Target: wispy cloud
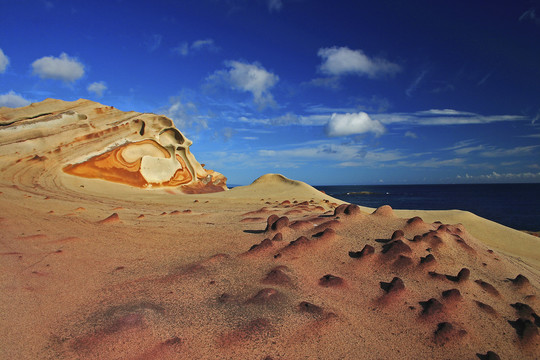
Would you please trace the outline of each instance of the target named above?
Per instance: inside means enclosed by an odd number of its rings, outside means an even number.
[[[1,48],[0,49],[0,73],[4,73],[6,69],[9,64],[9,58],[5,54]]]
[[[48,79],[61,80],[67,82],[72,82],[82,77],[85,72],[83,64],[75,58],[70,56],[65,53],[61,53],[59,57],[50,56],[46,56],[36,60],[32,63],[33,73],[43,79]]]
[[[448,109],[440,110],[436,109],[415,112],[411,113],[399,113],[373,114],[372,117],[384,124],[400,124],[423,125],[427,126],[484,124],[496,122],[513,121],[521,121],[528,120],[528,117],[520,115],[490,115],[488,116],[479,114]]]
[[[526,21],[526,20],[535,22],[536,24],[540,24],[540,16],[539,18],[536,14],[536,10],[535,8],[531,8],[522,13],[523,14],[519,17],[519,21]]]
[[[0,107],[7,107],[14,108],[26,106],[30,104],[30,101],[24,98],[22,95],[18,94],[11,90],[7,93],[0,95]]]
[[[276,12],[281,10],[283,5],[282,0],[267,0],[267,3],[269,11],[272,12],[276,11]]]
[[[405,131],[407,132],[403,135],[406,137],[408,137],[413,139],[417,139],[418,137],[416,133],[409,131]]]
[[[205,117],[200,115],[197,106],[191,101],[184,102],[180,96],[179,96],[169,98],[169,106],[157,110],[157,112],[166,116],[173,120],[177,128],[183,131],[187,128],[196,127],[199,129],[208,129],[208,123]]]
[[[393,75],[402,70],[400,66],[385,59],[379,58],[369,58],[361,49],[353,50],[347,47],[333,47],[329,48],[320,48],[317,55],[322,58],[322,62],[319,68],[320,72],[326,75],[334,76],[351,75],[366,76],[370,78],[377,78],[386,75]]]
[[[424,70],[416,77],[406,90],[405,92],[408,97],[412,97],[414,93],[419,86],[422,81],[428,72],[427,70]]]
[[[196,40],[191,43],[185,42],[180,43],[177,47],[171,49],[171,51],[179,55],[183,56],[187,56],[194,53],[202,51],[206,51],[215,52],[219,50],[215,43],[213,39],[207,38],[209,39],[204,39]]]
[[[530,146],[522,146],[511,148],[496,148],[492,147],[487,150],[489,151],[482,152],[480,155],[484,157],[497,158],[515,156],[528,156],[532,153],[537,149],[540,148],[540,145],[532,145]]]
[[[153,52],[157,50],[160,46],[162,41],[162,35],[158,34],[152,34],[148,35],[144,35],[144,46],[146,47],[149,52]]]
[[[251,93],[255,102],[261,109],[267,106],[275,106],[276,104],[270,90],[279,80],[280,77],[268,71],[258,63],[246,63],[238,61],[226,61],[227,69],[217,71],[206,79],[211,82],[224,82],[229,85],[233,89]]]
[[[484,181],[488,180],[501,181],[518,181],[522,180],[526,181],[535,180],[540,180],[540,172],[535,173],[531,172],[513,173],[499,173],[494,171],[488,174],[474,175],[464,174],[466,175],[458,175],[455,177],[459,180],[474,181]]]

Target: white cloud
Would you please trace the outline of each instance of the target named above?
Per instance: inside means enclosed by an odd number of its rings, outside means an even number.
[[[411,84],[406,90],[406,94],[408,97],[412,97],[413,94],[416,90],[420,84],[427,73],[427,70],[424,70],[420,75],[415,78],[415,79]]]
[[[495,181],[510,181],[508,180],[517,181],[528,181],[533,180],[537,181],[540,180],[540,172],[534,173],[530,172],[518,173],[498,173],[494,171],[488,174],[474,175],[465,174],[464,176],[458,175],[455,177],[460,180],[476,181],[480,180],[484,181],[488,180]]]
[[[101,81],[99,82],[94,82],[90,84],[87,88],[88,91],[97,94],[95,95],[99,97],[103,96],[104,91],[107,90],[107,86],[106,86],[105,82]]]
[[[168,117],[173,120],[177,128],[181,131],[184,129],[189,128],[195,125],[199,128],[207,129],[208,127],[207,119],[199,115],[197,107],[193,102],[188,102],[184,103],[180,97],[171,97],[169,100],[170,106],[158,110],[158,112]]]
[[[268,8],[270,12],[275,11],[280,11],[283,5],[282,0],[268,0]]]
[[[9,91],[8,93],[0,95],[0,107],[7,107],[14,108],[26,106],[30,104],[31,102],[13,91]]]
[[[490,148],[480,154],[480,156],[497,158],[509,156],[524,156],[529,155],[538,148],[540,147],[540,145],[533,145],[529,146],[523,146],[506,149],[498,148]]]
[[[406,131],[405,135],[403,136],[415,139],[418,138],[417,134],[413,132],[409,131]]]
[[[5,71],[10,62],[8,57],[4,53],[2,49],[0,49],[0,73],[6,72]]]
[[[385,75],[392,75],[400,71],[401,67],[384,59],[378,58],[371,58],[364,54],[363,50],[353,50],[346,47],[334,47],[330,48],[323,48],[319,49],[318,54],[323,60],[319,68],[322,73],[336,76],[352,74],[357,75],[364,75],[370,78],[376,78]]]
[[[36,60],[32,63],[33,73],[44,79],[48,79],[61,80],[67,82],[72,82],[80,78],[84,75],[84,65],[75,58],[69,56],[65,53],[61,53],[60,57],[48,56]]]
[[[327,125],[326,132],[328,136],[345,136],[355,134],[360,134],[370,132],[380,135],[385,132],[385,128],[379,121],[371,119],[367,113],[363,112],[353,113],[340,114],[334,113],[331,117]]]
[[[214,52],[220,50],[215,44],[213,39],[207,38],[209,39],[203,39],[194,41],[191,45],[189,43],[185,42],[180,43],[177,47],[173,48],[172,51],[177,54],[182,56],[186,56],[192,53],[204,50]]]
[[[234,89],[241,91],[252,93],[255,102],[261,109],[269,105],[274,106],[275,102],[269,90],[279,81],[279,77],[263,68],[260,64],[256,63],[251,64],[238,61],[227,61],[226,65],[229,69],[216,72],[207,79],[212,80],[223,80],[227,83]]]
[[[536,14],[536,9],[534,8],[532,8],[527,10],[519,17],[519,21],[528,20],[535,22],[536,24],[540,24],[540,16],[539,18]]]
[[[493,115],[487,116],[474,113],[458,111],[449,109],[438,110],[437,108],[431,110],[408,113],[397,113],[375,114],[371,116],[385,125],[397,123],[428,126],[445,125],[458,125],[481,124],[486,124],[495,122],[518,121],[528,120],[528,117],[520,115]]]
[[[455,153],[459,155],[466,155],[472,152],[484,150],[486,146],[480,145],[477,146],[471,147],[464,147],[457,149],[454,150]]]

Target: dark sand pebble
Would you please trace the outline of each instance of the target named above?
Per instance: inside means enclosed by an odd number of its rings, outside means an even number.
[[[144,214],[140,214],[137,218],[138,219],[142,219],[146,216]]]
[[[118,222],[120,221],[119,215],[117,213],[113,213],[108,217],[104,219],[99,221],[98,223],[101,224],[106,224]]]
[[[533,318],[536,325],[540,327],[540,316],[538,316],[536,312],[528,305],[523,303],[518,302],[510,305],[515,308],[517,313],[519,317],[526,318]]]
[[[401,254],[408,254],[412,252],[411,248],[401,240],[396,240],[382,246],[382,253],[389,257],[395,257]]]
[[[403,230],[395,230],[391,237],[391,240],[396,240],[401,238],[405,236]]]
[[[521,317],[514,321],[508,321],[511,326],[515,329],[517,334],[519,338],[525,341],[533,340],[535,338],[539,336],[538,327],[531,320],[522,318]]]
[[[302,230],[311,229],[315,226],[310,221],[306,220],[299,220],[292,222],[289,226],[291,229],[296,230]]]
[[[500,295],[499,293],[494,286],[482,280],[475,280],[475,284],[476,283],[484,290],[490,294],[495,296],[499,296]]]
[[[184,210],[181,212],[186,214],[187,213],[192,213],[192,210],[188,209]]]
[[[314,231],[319,232],[324,230],[328,228],[333,228],[334,230],[338,228],[341,224],[342,223],[338,220],[334,219],[335,220],[326,221],[318,225],[314,228]]]
[[[289,200],[285,200],[283,201],[278,205],[282,206],[291,205],[291,202]]]
[[[308,313],[317,315],[321,315],[323,314],[323,310],[321,307],[305,301],[303,301],[299,303],[298,307],[297,307],[300,312]]]
[[[482,310],[492,315],[496,315],[497,313],[495,309],[489,305],[479,301],[475,300],[476,305]]]
[[[160,215],[162,216],[167,215],[167,212],[162,212]]]
[[[425,265],[431,264],[435,264],[436,262],[436,260],[434,256],[435,255],[429,254],[425,257],[421,257],[420,260],[420,264]]]
[[[265,231],[266,232],[270,231],[272,226],[279,218],[279,216],[274,214],[271,214],[267,219],[267,225]]]
[[[221,303],[230,303],[235,302],[235,299],[231,294],[227,293],[222,293],[217,299],[218,302]]]
[[[422,307],[421,315],[425,316],[429,316],[434,315],[441,312],[443,309],[443,305],[438,300],[434,298],[430,298],[429,300],[419,302],[419,303]]]
[[[333,275],[329,274],[325,274],[322,278],[319,279],[319,285],[325,287],[339,287],[344,285],[344,280],[340,277]]]
[[[264,218],[258,217],[248,217],[243,219],[239,222],[244,223],[249,223],[260,222],[264,222],[265,220]]]
[[[294,209],[290,210],[286,212],[285,211],[285,215],[292,215],[299,214],[303,213],[303,211],[299,209]]]
[[[282,233],[279,232],[275,234],[272,239],[273,242],[278,242],[283,240],[283,238]]]
[[[457,243],[466,250],[472,253],[476,253],[476,251],[469,245],[465,242],[465,240],[458,235],[453,235],[455,238]]]
[[[374,247],[370,245],[366,244],[362,250],[357,252],[351,251],[349,252],[349,256],[352,258],[362,258],[369,255],[374,253],[375,251]]]
[[[280,293],[275,289],[271,288],[264,288],[259,291],[252,297],[246,301],[246,303],[253,304],[264,304],[269,303],[274,301],[280,297]]]
[[[270,336],[273,330],[271,323],[268,319],[264,318],[257,318],[244,323],[236,329],[232,331],[222,334],[219,340],[219,345],[223,347],[234,345],[240,342],[246,341],[251,339],[254,337],[259,337],[264,338]]]
[[[403,282],[400,278],[396,277],[394,277],[391,282],[380,282],[380,287],[387,293],[394,293],[402,291],[406,288]]]
[[[437,235],[437,232],[433,231],[431,231],[423,235],[423,241],[427,242],[430,246],[434,248],[438,248],[439,246],[443,245],[443,241],[441,237]]]
[[[407,226],[410,227],[415,227],[420,226],[425,224],[425,223],[421,217],[416,216],[407,220]]]
[[[413,265],[413,261],[410,257],[402,255],[399,255],[397,259],[393,262],[392,266],[396,269],[403,269],[414,266]]]
[[[394,213],[392,208],[388,205],[383,205],[375,210],[372,214],[373,215],[389,217],[394,217]]]
[[[283,216],[284,217],[280,217],[276,220],[270,225],[270,230],[273,231],[280,231],[289,226],[289,220],[287,217]]]
[[[467,335],[467,331],[465,330],[456,328],[455,326],[448,322],[442,322],[437,325],[437,328],[434,333],[434,339],[437,344],[443,345],[448,342],[460,339]]]
[[[311,236],[319,240],[323,241],[327,241],[335,238],[336,237],[336,233],[334,229],[330,228],[328,228],[323,231],[315,234]]]
[[[268,238],[266,238],[263,240],[258,244],[253,245],[248,251],[250,253],[255,253],[263,251],[269,249],[273,247],[273,241]]]
[[[283,266],[282,266],[271,269],[266,275],[264,279],[263,277],[262,283],[266,284],[283,285],[287,285],[291,283],[291,279],[283,270],[287,268]]]
[[[524,276],[521,274],[520,274],[515,277],[517,278],[511,279],[507,279],[511,281],[513,285],[520,287],[522,287],[530,284],[529,279]]]
[[[488,351],[486,354],[476,353],[477,357],[481,360],[501,360],[501,358],[496,353],[492,351]]]
[[[466,268],[462,268],[457,275],[457,276],[448,275],[444,276],[449,280],[453,282],[460,282],[468,280],[468,279],[470,275],[470,270]]]
[[[181,213],[179,210],[175,210],[171,212],[170,211],[169,215],[177,215]]]
[[[451,302],[456,301],[460,301],[462,298],[462,296],[459,290],[457,289],[450,289],[442,292],[442,297],[445,301],[449,301]]]

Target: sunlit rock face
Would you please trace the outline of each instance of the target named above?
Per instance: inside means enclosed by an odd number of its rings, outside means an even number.
[[[222,174],[202,168],[188,148],[193,143],[183,135],[167,117],[147,113],[125,112],[87,100],[79,100],[71,102],[48,99],[19,109],[0,108],[0,162],[14,157],[16,165],[25,160],[39,160],[45,168],[38,176],[54,176],[55,170],[74,176],[104,180],[142,188],[171,187],[179,188],[186,193],[200,193],[226,190],[226,179]],[[17,166],[12,171],[17,172]]]

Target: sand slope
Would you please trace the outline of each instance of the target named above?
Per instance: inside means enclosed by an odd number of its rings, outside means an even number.
[[[188,195],[176,187],[141,188],[100,179],[67,175],[51,161],[27,160],[29,155],[54,156],[35,151],[38,137],[32,143],[12,141],[18,152],[0,154],[0,226],[0,358],[13,359],[379,359],[384,358],[429,359],[531,359],[540,358],[539,315],[540,265],[539,239],[463,211],[396,211],[387,206],[375,210],[341,203],[306,184],[275,174],[264,175],[251,185],[220,192]],[[75,154],[84,158],[82,149],[74,146]],[[66,159],[76,155],[64,149]]]

